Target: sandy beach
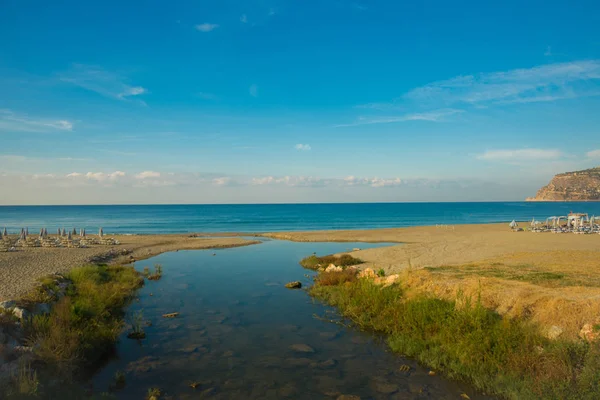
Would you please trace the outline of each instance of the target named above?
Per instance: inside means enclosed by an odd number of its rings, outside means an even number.
[[[532,318],[545,326],[560,325],[569,336],[576,336],[581,326],[600,315],[600,235],[584,235],[520,232],[513,232],[504,224],[477,224],[479,225],[431,226],[389,229],[297,232],[281,232],[256,235],[275,239],[310,242],[391,242],[389,247],[353,251],[352,255],[366,261],[360,268],[384,269],[387,274],[401,273],[408,292],[421,293],[425,292],[447,298],[455,297],[458,291],[481,298],[486,306],[504,315]],[[17,297],[32,287],[39,278],[54,272],[64,272],[74,267],[86,264],[113,251],[131,250],[131,254],[121,255],[110,254],[106,262],[127,263],[132,259],[141,260],[167,251],[232,247],[257,243],[240,237],[239,233],[209,235],[148,235],[114,236],[122,244],[118,246],[97,246],[85,249],[23,248],[16,252],[0,253],[0,261],[2,277],[0,281],[0,300]]]
[[[236,237],[213,238],[197,238],[191,237],[187,234],[179,235],[122,235],[112,236],[121,243],[115,246],[105,246],[99,245],[86,248],[18,248],[18,252],[0,252],[0,301],[16,298],[25,293],[35,285],[38,279],[56,272],[66,272],[73,268],[91,263],[101,259],[108,263],[128,263],[134,260],[142,260],[165,252],[183,250],[195,250],[236,247],[260,243]]]

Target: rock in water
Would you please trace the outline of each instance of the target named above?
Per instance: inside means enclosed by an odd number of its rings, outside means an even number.
[[[302,287],[302,285],[300,281],[294,281],[286,284],[285,287],[291,289],[298,289]]]
[[[306,353],[315,353],[315,350],[311,347],[305,344],[295,344],[289,347],[291,349],[297,352]]]

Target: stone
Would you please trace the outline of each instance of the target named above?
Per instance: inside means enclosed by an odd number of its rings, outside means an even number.
[[[337,365],[337,361],[333,359],[329,359],[327,360],[322,362],[318,364],[318,367],[325,369],[332,368],[336,366]]]
[[[597,340],[599,335],[600,335],[600,331],[596,329],[595,328],[595,324],[587,323],[582,327],[582,328],[579,333],[579,337],[590,342]]]
[[[294,281],[286,284],[285,287],[291,289],[298,289],[302,287],[302,285],[300,281]]]
[[[45,303],[41,303],[36,305],[34,313],[39,315],[40,314],[50,314],[51,310],[51,308],[50,304]]]
[[[371,268],[367,268],[360,272],[359,272],[358,276],[359,278],[372,279],[377,278],[377,274]]]
[[[21,320],[26,319],[29,314],[29,312],[23,308],[19,307],[15,307],[12,311],[15,316]]]
[[[339,396],[338,396],[336,400],[361,400],[361,397],[355,395],[351,395],[343,394]]]
[[[374,390],[380,393],[387,394],[391,394],[397,392],[399,389],[398,385],[393,384],[388,382],[378,380],[374,380],[373,379],[372,384]]]
[[[16,302],[12,300],[10,300],[6,301],[0,302],[0,309],[13,309],[15,306],[16,308]]]
[[[546,333],[546,337],[552,340],[556,339],[563,333],[563,329],[561,327],[554,325],[550,327]]]
[[[322,338],[326,340],[331,340],[335,339],[338,335],[338,332],[320,332],[319,335]]]
[[[315,353],[315,350],[311,347],[305,344],[295,344],[290,346],[290,348],[294,351],[302,353]]]
[[[325,272],[339,272],[343,271],[343,268],[340,266],[335,266],[334,264],[330,264],[325,270]]]

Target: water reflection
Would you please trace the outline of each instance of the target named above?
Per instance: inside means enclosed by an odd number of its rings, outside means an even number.
[[[107,391],[117,371],[126,372],[126,387],[114,394],[119,398],[143,398],[150,387],[159,387],[162,392],[175,398],[256,399],[305,399],[336,398],[343,394],[359,396],[363,399],[407,399],[418,398],[457,399],[465,391],[472,399],[483,398],[467,388],[438,376],[429,376],[428,371],[412,361],[387,353],[386,346],[373,336],[317,319],[313,315],[325,315],[335,310],[312,301],[303,290],[290,290],[283,287],[287,281],[300,280],[307,284],[311,281],[303,275],[308,273],[297,264],[300,259],[311,253],[326,254],[345,251],[355,247],[376,247],[382,244],[342,243],[297,243],[278,241],[267,241],[260,245],[216,251],[186,251],[164,254],[136,264],[138,269],[158,263],[164,267],[161,281],[148,282],[128,311],[133,312],[141,310],[152,326],[145,327],[146,339],[138,342],[126,339],[124,333],[118,347],[118,358],[107,364],[93,379],[95,391]],[[162,314],[180,312],[176,318],[163,318]]]

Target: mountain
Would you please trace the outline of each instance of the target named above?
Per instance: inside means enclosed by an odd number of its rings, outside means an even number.
[[[551,180],[549,184],[541,188],[537,193],[535,197],[528,197],[526,201],[600,201],[600,166],[595,168],[579,171],[563,173],[557,175]]]

